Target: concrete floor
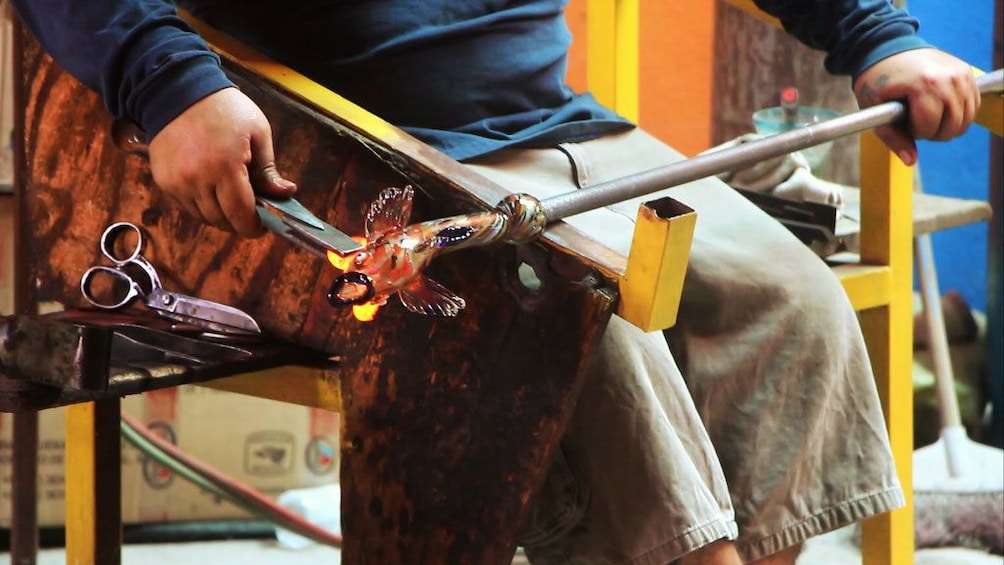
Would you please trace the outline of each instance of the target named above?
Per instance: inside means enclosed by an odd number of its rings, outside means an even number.
[[[129,545],[123,549],[123,565],[176,565],[180,563],[210,563],[214,565],[338,565],[341,558],[337,549],[317,546],[294,550],[282,547],[272,540],[241,540],[233,541]],[[809,541],[799,559],[797,565],[856,565],[861,563],[860,552],[854,544],[852,532],[847,528]],[[921,550],[916,553],[915,565],[1004,565],[1004,557],[967,549],[946,548]],[[65,561],[65,553],[57,548],[42,551],[37,565],[62,565]],[[8,554],[0,554],[0,564],[10,561]],[[520,558],[513,563],[525,563]]]

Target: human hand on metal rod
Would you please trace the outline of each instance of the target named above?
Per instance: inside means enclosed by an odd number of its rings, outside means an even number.
[[[863,108],[891,100],[903,101],[907,108],[907,123],[884,126],[876,129],[876,134],[906,165],[913,165],[917,159],[916,139],[947,140],[963,134],[973,120],[980,105],[980,95],[970,65],[951,55],[936,49],[928,48],[902,52],[881,60],[860,74],[854,82],[854,92],[859,104]]]

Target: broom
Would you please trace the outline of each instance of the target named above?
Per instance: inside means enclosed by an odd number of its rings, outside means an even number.
[[[928,345],[934,364],[935,386],[942,427],[940,437],[935,443],[916,450],[913,455],[913,480],[916,547],[961,546],[1004,554],[1004,451],[975,442],[969,438],[961,419],[940,298],[930,236],[925,234],[914,238],[914,253],[923,310],[929,337]]]

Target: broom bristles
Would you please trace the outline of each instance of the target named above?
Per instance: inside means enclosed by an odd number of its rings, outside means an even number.
[[[992,493],[976,493],[914,492],[916,547],[963,547],[987,551],[997,554],[1004,554],[1004,492]]]
[[[940,439],[933,444],[914,451],[913,459],[916,547],[964,547],[1004,554],[1004,451],[972,441],[965,434],[964,427],[945,427]]]

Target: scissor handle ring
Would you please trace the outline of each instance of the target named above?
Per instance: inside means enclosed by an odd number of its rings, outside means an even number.
[[[117,268],[98,265],[91,267],[85,271],[81,279],[80,288],[84,297],[89,303],[98,308],[108,310],[119,310],[138,297],[142,296],[145,292],[135,280],[125,272]],[[95,297],[91,290],[91,285],[96,276],[109,276],[127,283],[128,289],[123,298],[117,302],[105,302]]]
[[[135,224],[123,221],[111,224],[105,229],[101,237],[100,246],[102,254],[118,266],[135,265],[142,270],[149,281],[151,290],[162,286],[155,269],[151,263],[141,254],[144,246],[144,236],[142,230]],[[115,244],[123,232],[132,231],[135,235],[135,245],[131,252],[126,257],[122,258],[117,255]]]
[[[122,265],[130,262],[139,257],[143,247],[143,235],[139,227],[130,222],[117,222],[108,226],[102,234],[100,241],[100,248],[103,254],[110,260],[118,265]],[[135,247],[126,257],[120,258],[116,252],[116,242],[122,233],[130,231],[134,232],[136,237]]]

